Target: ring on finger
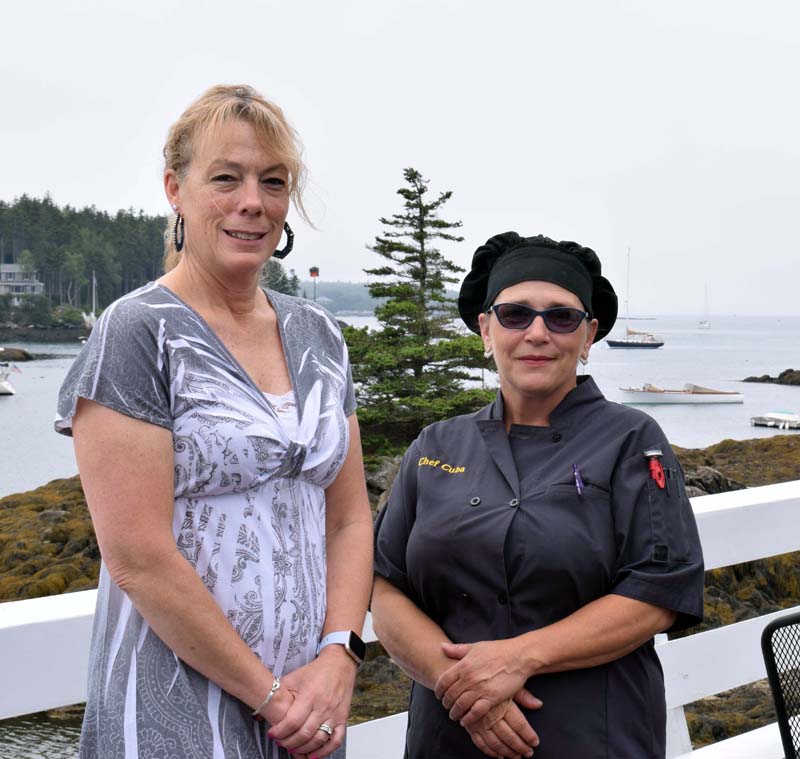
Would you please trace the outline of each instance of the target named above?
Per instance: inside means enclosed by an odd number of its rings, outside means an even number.
[[[327,734],[328,738],[332,737],[333,733],[333,728],[326,723],[322,723],[317,730],[320,730]]]

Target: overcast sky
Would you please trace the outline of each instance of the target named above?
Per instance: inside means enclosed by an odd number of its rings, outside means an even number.
[[[399,210],[403,167],[413,166],[431,180],[431,192],[454,191],[443,217],[462,220],[465,241],[442,250],[464,267],[477,246],[493,234],[509,230],[575,240],[596,249],[623,302],[625,296],[626,250],[631,247],[631,314],[699,314],[706,282],[711,313],[800,314],[797,218],[800,205],[800,5],[794,0],[757,3],[738,0],[572,0],[467,2],[427,0],[254,1],[112,0],[30,0],[3,4],[0,79],[3,107],[0,146],[0,200],[49,192],[56,204],[167,213],[161,182],[161,150],[168,127],[194,98],[214,83],[250,83],[281,106],[302,136],[310,172],[307,203],[318,230],[309,229],[291,210],[296,249],[285,262],[304,277],[313,264],[327,280],[365,279],[362,269],[378,262],[365,247],[380,232],[379,217]]]

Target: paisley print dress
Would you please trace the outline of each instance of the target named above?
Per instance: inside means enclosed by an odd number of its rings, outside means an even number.
[[[119,412],[172,430],[174,454],[174,535],[178,547],[245,643],[278,676],[313,660],[326,614],[325,489],[334,481],[349,448],[347,418],[356,408],[346,347],[335,319],[313,303],[270,291],[265,294],[275,310],[293,391],[287,398],[268,397],[253,382],[199,314],[162,285],[149,284],[108,306],[61,386],[55,428],[69,435],[79,396],[90,399]],[[91,647],[88,698],[80,746],[80,759],[288,759],[288,754],[267,739],[265,724],[254,722],[247,707],[181,661],[156,635],[102,566]]]

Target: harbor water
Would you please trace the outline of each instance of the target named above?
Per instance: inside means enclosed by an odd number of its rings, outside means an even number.
[[[663,405],[642,407],[660,423],[672,443],[685,447],[704,447],[727,438],[744,439],[782,434],[774,430],[749,426],[751,417],[774,411],[800,412],[800,387],[742,383],[745,376],[769,374],[773,376],[788,368],[800,368],[800,317],[719,317],[712,318],[711,330],[698,329],[698,317],[666,317],[631,322],[635,328],[655,332],[666,341],[660,349],[610,349],[603,341],[593,347],[587,369],[610,400],[620,400],[619,388],[650,383],[660,387],[679,388],[688,382],[725,390],[738,390],[744,394],[744,404]],[[74,475],[77,471],[70,439],[52,432],[58,388],[81,346],[77,344],[11,343],[8,347],[24,347],[32,353],[49,357],[18,364],[21,373],[13,373],[10,378],[18,394],[0,398],[0,496],[29,490],[56,478]],[[375,318],[346,316],[341,318],[354,326],[376,326]],[[482,380],[488,386],[496,385],[496,376],[487,370]]]
[[[750,427],[750,417],[773,411],[800,412],[800,387],[743,383],[744,376],[775,375],[788,368],[800,368],[800,317],[726,317],[711,318],[711,329],[698,329],[699,317],[667,317],[631,322],[633,328],[654,332],[665,340],[663,349],[610,349],[603,341],[593,347],[587,369],[610,400],[620,400],[619,387],[648,384],[677,389],[689,382],[744,393],[743,404],[641,406],[661,424],[671,442],[686,447],[704,447],[727,438],[744,439],[797,432]],[[10,375],[17,394],[0,398],[0,496],[28,490],[77,472],[70,439],[52,432],[58,388],[80,348],[79,344],[12,343],[9,347],[24,347],[40,359],[18,365],[21,372]],[[56,719],[51,715],[34,715],[0,722],[0,758],[18,759],[73,759],[77,754],[80,710],[70,710],[64,718]],[[376,326],[374,318],[345,316],[341,318],[354,326]],[[487,370],[476,382],[494,387],[497,377]]]

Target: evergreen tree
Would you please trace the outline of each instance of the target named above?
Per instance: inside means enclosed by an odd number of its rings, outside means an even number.
[[[409,168],[404,171],[406,185],[396,191],[403,199],[403,210],[379,221],[386,228],[368,248],[385,260],[384,265],[364,271],[375,278],[368,285],[372,297],[386,299],[374,312],[383,329],[376,331],[347,328],[345,333],[350,349],[351,362],[359,403],[359,416],[368,450],[375,452],[403,448],[426,424],[473,410],[486,402],[493,394],[480,389],[465,387],[464,381],[472,378],[468,368],[485,366],[480,339],[459,326],[454,302],[446,293],[446,284],[459,281],[455,275],[463,270],[445,257],[435,245],[440,241],[457,243],[464,239],[452,231],[462,226],[460,221],[446,221],[438,214],[453,193],[444,191],[434,199],[427,199],[428,183],[416,169]]]
[[[270,258],[262,270],[261,279],[262,286],[289,295],[298,295],[300,288],[300,282],[293,268],[287,273],[278,259]]]

